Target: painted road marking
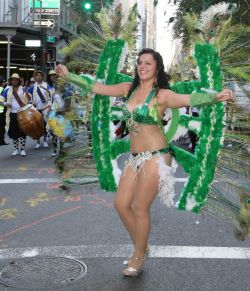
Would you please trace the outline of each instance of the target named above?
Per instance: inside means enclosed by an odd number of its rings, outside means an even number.
[[[32,178],[28,179],[28,178],[26,179],[0,179],[0,184],[22,184],[41,183],[56,183],[61,182],[61,180],[57,178]],[[95,177],[84,177],[82,178],[76,178],[72,179],[71,178],[72,182],[81,183],[88,183],[97,182],[99,178]],[[178,182],[183,183],[187,182],[187,178],[175,178],[175,181]]]
[[[0,259],[8,259],[29,257],[38,256],[55,256],[77,258],[107,258],[126,257],[130,256],[133,251],[133,245],[83,245],[81,246],[65,246],[43,247],[13,248],[0,249]],[[185,246],[154,246],[150,245],[150,258],[180,258],[203,259],[250,259],[250,248],[224,247],[207,247]]]
[[[40,183],[56,183],[61,182],[61,180],[57,178],[34,178],[32,179],[0,179],[0,184],[23,184]],[[77,178],[71,179],[71,182],[84,183],[88,183],[97,182],[99,178],[95,177],[85,177],[83,178]]]

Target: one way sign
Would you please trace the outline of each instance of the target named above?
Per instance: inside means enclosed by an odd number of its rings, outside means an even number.
[[[41,21],[39,20],[35,20],[34,23],[35,26],[40,26],[44,27],[53,28],[55,26],[55,22],[54,19],[41,19]]]

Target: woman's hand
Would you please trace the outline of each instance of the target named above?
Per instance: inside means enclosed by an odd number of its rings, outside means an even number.
[[[58,75],[63,78],[66,79],[68,74],[68,70],[66,66],[59,64],[58,66],[57,64],[56,70],[55,70]]]
[[[234,102],[235,100],[235,96],[233,91],[229,89],[223,89],[222,92],[215,93],[215,97],[218,101],[222,102],[225,101],[230,102]]]

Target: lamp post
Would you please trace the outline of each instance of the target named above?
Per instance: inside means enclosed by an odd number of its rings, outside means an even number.
[[[5,36],[7,39],[7,71],[6,76],[7,80],[9,79],[10,75],[10,54],[11,46],[10,48],[11,42],[11,38],[16,35],[16,30],[7,28],[7,29],[1,30],[1,34],[5,35]],[[4,15],[4,19],[6,23],[12,23],[12,14],[10,10],[8,10],[8,12]]]
[[[44,0],[38,0],[40,7],[40,29],[41,47],[41,70],[44,74],[45,77],[46,75],[46,56],[47,52],[46,39],[46,28],[42,27],[41,23],[42,19],[42,1]],[[35,1],[33,0],[33,6],[35,6],[34,4]]]
[[[1,35],[4,35],[7,39],[7,64],[6,68],[7,66],[6,76],[6,80],[8,80],[10,76],[10,59],[11,55],[10,57],[11,47],[11,38],[16,35],[16,30],[14,29],[10,29],[6,28],[6,29],[1,30]]]
[[[7,79],[8,80],[10,76],[10,43],[12,36],[9,34],[6,35],[8,43],[7,46],[7,77],[6,75]]]

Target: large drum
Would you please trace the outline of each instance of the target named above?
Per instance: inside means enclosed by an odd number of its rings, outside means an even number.
[[[44,124],[42,116],[39,111],[36,110],[31,104],[27,104],[19,109],[18,112],[17,117],[19,126],[24,133],[32,138],[36,140],[43,136],[44,134]]]

